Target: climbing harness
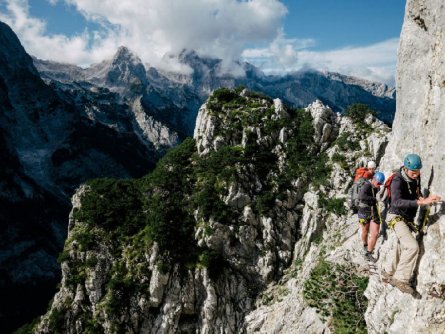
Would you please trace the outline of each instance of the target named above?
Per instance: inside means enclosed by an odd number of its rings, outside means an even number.
[[[360,218],[359,221],[360,224],[364,225],[368,223],[369,221],[369,219],[364,218]]]
[[[412,222],[408,222],[407,220],[400,216],[396,216],[388,222],[388,227],[393,230],[394,230],[394,226],[399,222],[403,222],[414,232],[418,232],[418,229],[416,228]]]

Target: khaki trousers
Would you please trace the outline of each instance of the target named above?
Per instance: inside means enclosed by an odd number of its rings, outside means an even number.
[[[419,251],[419,246],[411,231],[404,221],[399,221],[394,226],[394,231],[396,236],[391,249],[386,259],[384,269],[388,274],[393,275],[393,278],[407,283],[409,282],[413,274],[416,264]]]

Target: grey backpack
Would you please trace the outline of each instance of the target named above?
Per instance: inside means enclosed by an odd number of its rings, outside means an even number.
[[[360,190],[362,186],[367,180],[367,179],[361,177],[356,181],[355,181],[349,191],[349,197],[348,202],[349,206],[354,213],[358,213],[359,203],[359,196]]]

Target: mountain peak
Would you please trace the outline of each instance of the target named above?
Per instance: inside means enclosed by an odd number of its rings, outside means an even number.
[[[11,64],[8,66],[0,66],[0,74],[2,71],[4,76],[10,76],[12,80],[12,78],[16,75],[17,71],[11,71],[12,68],[26,68],[26,70],[34,75],[38,76],[38,73],[33,64],[32,58],[27,54],[20,41],[12,29],[6,24],[0,21],[0,45],[2,46],[0,49],[0,64]]]
[[[145,85],[147,83],[146,70],[140,58],[125,46],[120,46],[111,60],[107,60],[93,66],[88,69],[88,77],[90,77],[94,83],[112,88],[125,88],[130,85],[139,84]]]
[[[129,63],[130,62],[136,64],[142,63],[141,59],[134,53],[131,50],[124,46],[120,46],[115,54],[112,59],[113,64],[117,62],[125,62]]]

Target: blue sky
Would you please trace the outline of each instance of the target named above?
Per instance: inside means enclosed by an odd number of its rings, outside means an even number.
[[[234,73],[238,71],[233,61],[241,58],[254,64],[267,73],[282,73],[295,71],[305,68],[333,71],[377,81],[393,84],[396,62],[398,41],[404,17],[405,0],[252,0],[246,1],[232,0],[30,0],[0,0],[0,20],[9,24],[18,35],[27,52],[39,58],[55,60],[85,66],[112,57],[120,45],[125,45],[135,52],[144,62],[152,65],[185,72],[190,70],[165,55],[178,53],[184,48],[196,50],[200,54],[224,59],[226,69]]]
[[[306,38],[312,38],[316,40],[315,50],[327,50],[350,46],[369,45],[393,38],[399,37],[403,21],[406,0],[288,0],[283,2],[287,7],[290,13],[285,17],[284,24],[285,30],[289,37]]]

